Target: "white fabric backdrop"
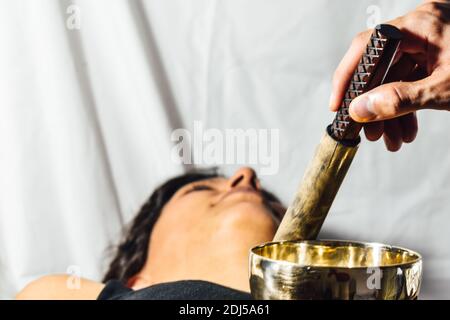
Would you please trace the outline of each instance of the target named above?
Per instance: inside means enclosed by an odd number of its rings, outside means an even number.
[[[183,171],[183,167],[171,161],[170,133],[178,127],[191,128],[197,119],[209,128],[280,128],[280,169],[278,174],[261,178],[288,203],[299,182],[326,125],[333,118],[327,106],[332,74],[354,35],[366,27],[369,5],[379,5],[382,20],[391,19],[414,8],[418,0],[389,1],[205,0],[106,1],[0,0],[0,298],[10,298],[30,280],[47,273],[63,273],[75,265],[85,277],[99,280],[105,267],[105,248],[119,238],[121,226],[131,218],[155,186],[169,177]],[[450,114],[441,112],[420,112],[421,127],[417,141],[394,154],[385,151],[382,143],[363,143],[325,224],[321,237],[383,242],[416,249],[424,255],[424,280],[421,298],[450,298],[450,235],[448,228],[450,221],[450,158],[448,133],[445,129],[450,123]],[[75,3],[81,10],[81,30],[66,29],[67,7]],[[225,165],[224,171],[229,174],[235,167]]]

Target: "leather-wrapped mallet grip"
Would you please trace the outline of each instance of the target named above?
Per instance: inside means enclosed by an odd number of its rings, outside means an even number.
[[[333,138],[339,141],[347,140],[352,141],[358,139],[362,125],[352,120],[349,114],[349,107],[352,100],[361,94],[370,90],[382,84],[388,72],[402,38],[402,33],[396,27],[385,24],[381,24],[376,27],[369,41],[350,82],[341,105],[331,126],[331,134]]]

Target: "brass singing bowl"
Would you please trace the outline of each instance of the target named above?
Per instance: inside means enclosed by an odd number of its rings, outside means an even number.
[[[253,248],[250,252],[250,285],[252,296],[256,299],[308,300],[312,299],[327,300],[408,300],[417,299],[419,293],[422,275],[422,259],[419,254],[407,249],[376,243],[370,243],[336,240],[324,240],[322,241],[291,241],[271,242]]]

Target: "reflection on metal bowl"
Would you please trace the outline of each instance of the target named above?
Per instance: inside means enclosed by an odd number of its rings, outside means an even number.
[[[354,300],[361,299],[406,300],[417,299],[420,288],[422,273],[422,260],[419,254],[407,249],[382,244],[335,240],[325,240],[321,241],[293,241],[271,242],[252,248],[250,254],[250,285],[252,294],[255,299],[335,299]]]

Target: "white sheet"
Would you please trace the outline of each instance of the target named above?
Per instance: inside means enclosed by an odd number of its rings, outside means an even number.
[[[288,203],[331,116],[327,107],[331,75],[353,36],[366,27],[369,5],[379,6],[382,20],[390,19],[414,8],[418,1],[384,1],[208,0],[108,1],[0,0],[0,298],[10,298],[29,281],[44,274],[78,271],[85,277],[99,280],[105,268],[105,248],[118,239],[121,226],[130,220],[154,187],[167,178],[183,171],[183,167],[171,161],[171,131],[182,127],[192,129],[195,120],[200,120],[208,128],[280,128],[280,171],[261,179]],[[450,114],[441,112],[420,112],[421,127],[417,141],[394,154],[385,151],[382,143],[363,143],[326,222],[321,236],[390,243],[418,250],[424,255],[424,280],[421,298],[450,298],[450,234],[449,137],[445,129],[450,123]],[[70,30],[66,28],[67,7],[75,3],[81,11],[81,30]],[[236,166],[224,166],[224,171],[230,173]]]

